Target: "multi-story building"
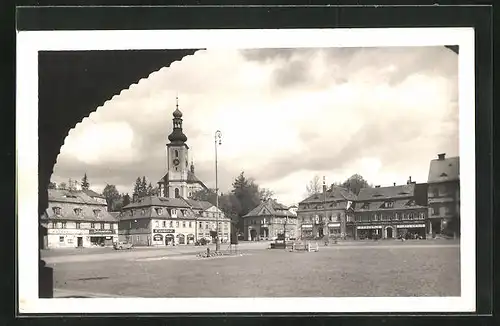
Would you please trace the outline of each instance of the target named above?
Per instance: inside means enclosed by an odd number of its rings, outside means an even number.
[[[195,222],[196,218],[188,203],[180,198],[168,198],[153,196],[139,198],[136,202],[131,203],[123,208],[120,215],[119,230],[120,240],[128,242],[140,246],[151,246],[181,244],[189,244],[195,242]]]
[[[47,231],[43,241],[44,248],[58,248],[81,247],[104,246],[111,246],[114,242],[118,241],[118,220],[108,213],[106,204],[89,196],[84,191],[77,191],[48,189],[48,207],[41,219],[41,224]]]
[[[263,239],[269,239],[273,240],[283,235],[287,238],[297,238],[297,215],[290,211],[289,208],[273,200],[266,200],[256,207],[243,217],[244,221],[244,239],[253,241]]]
[[[300,237],[305,239],[310,238],[323,238],[324,236],[333,237],[339,237],[348,234],[353,234],[348,229],[347,221],[352,220],[353,216],[352,208],[357,196],[347,189],[339,186],[333,185],[328,190],[324,181],[323,183],[323,192],[312,195],[300,202],[297,211]]]
[[[459,169],[459,157],[452,157],[446,158],[444,153],[438,155],[438,158],[431,160],[430,165],[428,179],[429,226],[428,230],[430,234],[448,233],[450,235],[458,236],[460,231],[460,192]]]
[[[182,122],[182,113],[177,106],[176,110],[173,113],[173,128],[172,132],[168,137],[169,142],[167,145],[167,173],[158,182],[159,196],[170,198],[190,198],[194,192],[203,189],[207,189],[206,185],[196,177],[193,162],[189,165],[189,147],[186,143],[188,137],[183,133]]]
[[[215,238],[216,224],[217,218],[219,223],[219,237],[223,242],[229,239],[231,230],[230,220],[224,216],[223,212],[209,202],[190,200],[182,198],[169,198],[153,196],[147,196],[139,199],[123,208],[120,216],[119,231],[121,241],[126,241],[138,246],[156,246],[192,244],[203,238],[210,240]]]
[[[214,236],[217,232],[217,221],[219,225],[218,232],[219,239],[224,243],[230,240],[232,224],[230,218],[226,217],[224,213],[214,205],[206,201],[198,201],[190,199],[186,199],[186,202],[190,205],[196,216],[196,239],[199,240],[203,239],[211,241],[214,241],[215,237]]]
[[[427,185],[413,183],[410,178],[406,185],[383,187],[377,186],[373,188],[362,188],[359,193],[355,205],[354,220],[347,223],[352,225],[353,234],[354,239],[391,238],[395,238],[400,236],[404,236],[409,232],[425,238],[426,234],[427,208]]]

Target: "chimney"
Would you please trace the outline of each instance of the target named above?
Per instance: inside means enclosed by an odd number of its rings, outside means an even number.
[[[438,160],[444,160],[445,158],[446,153],[442,153],[438,154]]]
[[[393,186],[396,186],[396,183],[394,181]]]
[[[412,182],[411,176],[409,176],[409,178],[407,182],[407,185],[411,184]]]

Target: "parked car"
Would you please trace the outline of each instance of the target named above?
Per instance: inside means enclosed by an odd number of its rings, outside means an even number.
[[[113,244],[113,248],[116,250],[132,249],[133,248],[133,244],[132,243],[122,242],[117,242]]]

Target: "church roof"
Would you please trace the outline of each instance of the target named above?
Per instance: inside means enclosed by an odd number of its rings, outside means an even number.
[[[196,183],[200,184],[203,188],[208,189],[204,183],[198,178],[196,176],[193,172],[189,171],[187,173],[187,183],[192,183],[190,184]],[[169,180],[169,173],[167,173],[157,182],[160,183],[167,183]]]

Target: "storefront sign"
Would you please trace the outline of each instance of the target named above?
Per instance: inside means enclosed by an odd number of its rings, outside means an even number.
[[[395,227],[400,228],[425,228],[425,224],[410,224],[406,225],[398,225]]]
[[[83,229],[48,229],[47,232],[47,234],[53,234],[68,235],[72,234],[77,235],[85,235],[89,233],[89,230]]]
[[[89,234],[112,234],[114,233],[113,230],[109,229],[89,229]]]
[[[340,223],[330,223],[329,222],[328,227],[340,227]]]
[[[106,235],[105,240],[112,240],[113,237],[109,236],[107,236]]]
[[[175,233],[175,229],[153,229],[153,233]]]
[[[300,227],[305,228],[311,228],[314,226],[310,225],[303,225]]]
[[[154,241],[163,241],[163,235],[159,234],[155,234],[153,238]]]
[[[363,226],[357,226],[357,229],[382,229],[382,226],[372,226],[367,225]]]

